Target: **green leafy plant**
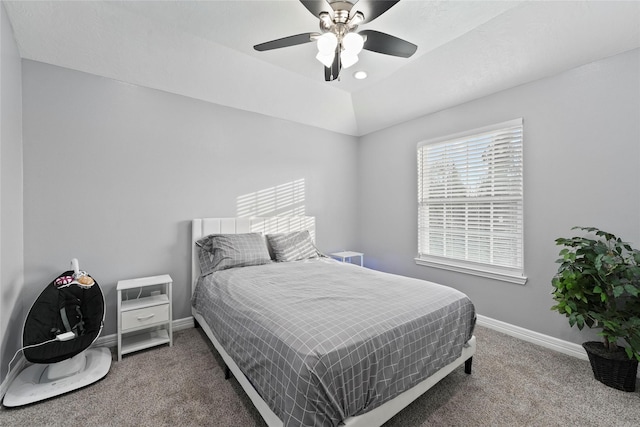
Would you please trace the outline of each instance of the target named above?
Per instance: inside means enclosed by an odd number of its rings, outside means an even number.
[[[567,316],[571,326],[576,326],[581,330],[586,327],[600,329],[604,347],[611,352],[617,351],[619,342],[626,342],[625,350],[628,358],[640,360],[640,252],[613,234],[591,227],[572,227],[597,236],[593,239],[585,237],[556,238],[556,244],[564,247],[560,252],[558,272],[552,280],[553,290],[553,299],[557,302],[551,309]]]

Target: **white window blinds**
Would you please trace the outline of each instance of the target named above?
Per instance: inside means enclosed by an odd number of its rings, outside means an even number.
[[[491,269],[503,269],[522,276],[523,268],[523,133],[522,118],[435,141],[428,141],[418,145],[419,254],[417,259],[429,259],[440,258],[440,263],[452,260],[477,266],[487,266]]]

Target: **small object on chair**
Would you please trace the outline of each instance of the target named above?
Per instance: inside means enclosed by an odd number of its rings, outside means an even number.
[[[81,276],[76,279],[78,286],[82,288],[88,288],[92,286],[95,282],[94,281],[90,276],[86,275],[85,276]]]
[[[55,287],[59,287],[68,285],[72,283],[74,279],[72,276],[61,276],[56,279],[54,283]]]
[[[74,258],[71,261],[71,267],[73,270],[73,278],[75,279],[73,283],[78,285],[80,288],[87,289],[91,287],[95,283],[93,279],[84,271],[79,270],[79,265],[78,260]]]
[[[66,332],[64,333],[63,333],[56,335],[56,340],[59,341],[67,341],[76,337],[76,334],[73,332]]]

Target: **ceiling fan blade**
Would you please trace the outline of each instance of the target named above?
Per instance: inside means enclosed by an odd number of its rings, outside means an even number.
[[[357,2],[358,4],[358,0],[299,0],[315,17],[319,17],[321,12],[331,12],[337,10],[343,10],[350,11]],[[385,3],[388,1],[384,0],[379,3]],[[373,3],[377,3],[380,1],[376,0]]]
[[[325,81],[332,81],[338,79],[341,68],[341,63],[339,51],[339,47],[338,47],[335,54],[333,63],[332,63],[331,67],[324,67],[325,75]]]
[[[301,3],[317,18],[321,12],[330,12],[333,11],[326,0],[300,0]]]
[[[318,33],[304,33],[302,34],[294,35],[262,43],[254,46],[254,49],[258,51],[263,51],[282,48],[306,43],[313,41],[312,36],[316,36]]]
[[[355,7],[356,9],[364,14],[365,20],[364,22],[368,23],[372,21],[384,13],[401,0],[360,0]]]
[[[363,49],[379,53],[406,58],[411,56],[417,51],[417,46],[409,42],[391,35],[373,30],[364,30],[359,32],[359,35],[366,36],[366,40],[364,44]]]

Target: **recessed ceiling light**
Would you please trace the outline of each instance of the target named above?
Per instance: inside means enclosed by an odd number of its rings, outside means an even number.
[[[354,73],[354,77],[359,80],[361,80],[367,78],[367,73],[364,71],[358,71]]]

